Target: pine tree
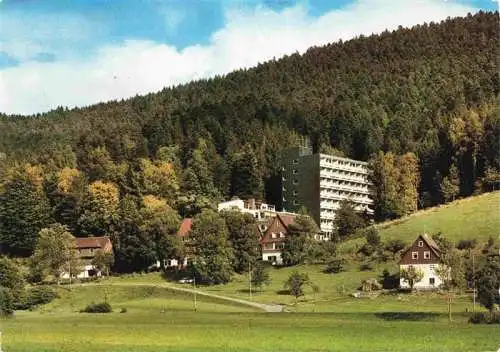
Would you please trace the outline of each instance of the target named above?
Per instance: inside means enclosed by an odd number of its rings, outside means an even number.
[[[32,182],[26,173],[20,172],[16,172],[14,177],[4,185],[3,189],[0,194],[0,240],[2,253],[18,256],[28,256],[33,253],[38,237],[38,232],[45,227],[51,222],[50,211],[48,200],[43,191]]]

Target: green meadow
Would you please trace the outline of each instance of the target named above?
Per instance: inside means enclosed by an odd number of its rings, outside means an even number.
[[[473,307],[468,296],[455,297],[453,304],[453,321],[448,323],[446,311],[446,297],[436,293],[422,294],[385,294],[368,298],[355,298],[337,291],[329,291],[330,283],[326,280],[319,282],[322,294],[315,296],[309,291],[296,305],[294,300],[281,292],[281,270],[271,270],[274,284],[253,295],[252,300],[269,302],[276,301],[286,305],[284,313],[266,313],[255,308],[217,298],[197,295],[197,312],[194,311],[193,294],[173,291],[170,283],[165,282],[158,274],[138,275],[126,278],[115,278],[99,283],[59,288],[59,299],[33,312],[17,312],[13,318],[0,320],[3,334],[3,352],[104,351],[110,352],[153,351],[199,352],[205,351],[402,351],[495,351],[500,345],[498,326],[488,325],[477,326],[467,323],[469,314],[464,311]],[[105,299],[112,304],[115,312],[107,314],[78,313],[87,303],[100,302]],[[198,292],[205,291],[229,295],[236,289],[237,283],[224,288],[197,288]],[[301,267],[316,279],[322,277],[318,266]],[[248,292],[243,292],[237,297],[249,299]]]
[[[191,289],[193,285],[168,281],[158,273],[128,275],[110,278],[97,283],[59,287],[59,299],[34,311],[16,312],[15,317],[0,320],[0,329],[3,334],[3,352],[91,352],[95,351],[118,352],[142,351],[146,352],[277,351],[468,351],[497,351],[500,347],[500,335],[498,325],[472,325],[467,322],[473,308],[471,294],[465,294],[454,297],[452,305],[453,321],[448,323],[446,295],[437,292],[408,294],[384,292],[357,299],[350,295],[360,286],[363,279],[379,278],[384,268],[393,273],[399,270],[396,260],[385,263],[372,262],[371,270],[361,271],[358,262],[352,260],[345,264],[344,271],[337,274],[323,273],[324,265],[304,265],[291,268],[269,268],[271,283],[260,290],[253,289],[250,297],[248,275],[235,275],[231,284],[197,288],[196,313],[193,293],[175,291],[175,288]],[[401,238],[409,244],[424,229],[431,234],[440,231],[455,242],[461,239],[477,238],[482,243],[499,232],[500,218],[498,212],[500,191],[420,212],[410,217],[378,226],[383,240]],[[310,280],[320,288],[316,294],[309,289],[298,301],[283,290],[283,284],[294,270],[308,273]],[[257,308],[218,297],[203,297],[203,293],[267,304],[280,304],[285,308],[283,313],[267,313]],[[88,304],[105,300],[113,306],[113,313],[105,314],[78,313]],[[344,244],[340,250],[352,253],[363,240],[357,239]],[[485,311],[477,305],[476,311]]]

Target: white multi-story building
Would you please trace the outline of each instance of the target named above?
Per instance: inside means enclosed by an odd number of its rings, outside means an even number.
[[[334,223],[335,215],[342,201],[347,200],[351,201],[357,210],[373,213],[371,206],[373,202],[370,196],[370,182],[368,178],[368,166],[366,162],[319,153],[313,154],[311,147],[298,147],[286,150],[283,157],[282,180],[282,202],[281,206],[284,210],[296,212],[303,207],[307,209],[319,226],[323,235],[323,240],[329,240],[334,229]]]
[[[238,199],[234,199],[229,201],[223,202],[218,204],[218,211],[220,212],[224,210],[237,210],[243,213],[251,214],[255,218],[258,220],[264,220],[272,216],[276,215],[276,210],[274,205],[271,205],[257,201],[254,199],[244,200]]]

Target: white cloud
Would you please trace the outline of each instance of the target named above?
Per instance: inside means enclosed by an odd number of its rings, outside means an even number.
[[[262,6],[243,11],[231,10],[226,13],[226,26],[213,34],[208,45],[198,45],[179,50],[171,46],[148,41],[127,41],[120,45],[102,47],[91,60],[70,59],[48,63],[26,62],[18,66],[0,70],[0,112],[25,114],[46,111],[61,105],[70,107],[88,105],[97,102],[123,98],[155,91],[165,87],[195,79],[226,73],[239,68],[253,66],[261,62],[298,51],[302,53],[310,46],[321,45],[341,39],[346,40],[360,34],[368,34],[380,32],[387,28],[394,29],[399,25],[410,26],[419,23],[442,20],[448,16],[461,16],[476,10],[461,4],[439,0],[359,0],[345,8],[332,11],[318,18],[309,17],[306,7],[299,5],[277,12]]]

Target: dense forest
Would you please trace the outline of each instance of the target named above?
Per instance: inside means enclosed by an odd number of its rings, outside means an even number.
[[[63,108],[34,116],[0,116],[0,191],[4,204],[22,194],[45,198],[35,206],[50,209],[48,216],[66,225],[75,235],[98,234],[107,230],[102,215],[112,211],[140,211],[146,196],[155,197],[177,211],[181,217],[191,216],[218,200],[235,196],[274,199],[270,180],[280,171],[280,154],[283,148],[300,142],[302,136],[309,135],[316,150],[331,150],[356,159],[369,160],[381,152],[401,155],[411,152],[417,160],[418,202],[419,207],[431,206],[456,197],[465,196],[495,187],[500,169],[499,56],[499,14],[480,12],[474,15],[416,26],[310,49],[303,55],[295,54],[219,77],[194,82],[147,95],[70,110]],[[131,199],[143,199],[137,209]],[[28,244],[20,253],[29,253],[32,245]]]

